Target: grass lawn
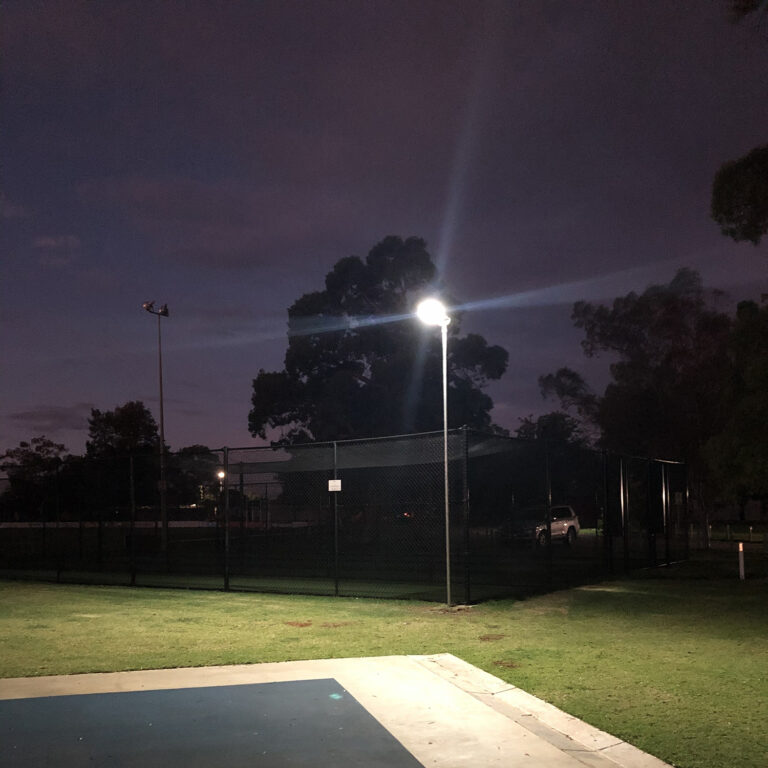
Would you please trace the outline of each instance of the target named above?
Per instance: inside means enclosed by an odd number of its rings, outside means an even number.
[[[569,590],[516,602],[508,599],[448,613],[435,604],[357,599],[98,587],[0,581],[0,676],[8,677],[322,658],[450,652],[681,768],[765,768],[768,762],[768,582],[763,554],[750,555],[747,581],[739,583],[733,553],[711,553],[713,560],[646,572],[629,579]]]

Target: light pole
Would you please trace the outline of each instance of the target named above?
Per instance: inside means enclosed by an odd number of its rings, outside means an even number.
[[[440,326],[441,330],[442,350],[442,379],[443,401],[443,447],[444,479],[445,533],[446,569],[446,601],[448,608],[452,606],[451,590],[450,518],[449,487],[448,442],[448,412],[447,408],[448,398],[447,375],[447,328],[450,320],[445,307],[439,300],[432,298],[421,301],[417,307],[416,313],[420,320],[426,324]]]
[[[158,357],[159,379],[159,414],[160,444],[159,448],[160,476],[159,488],[160,496],[161,531],[161,548],[163,555],[167,557],[168,541],[168,522],[166,496],[166,474],[164,428],[164,410],[163,387],[161,330],[161,317],[168,317],[169,313],[167,304],[162,305],[158,310],[154,309],[154,301],[142,303],[141,307],[158,318]]]

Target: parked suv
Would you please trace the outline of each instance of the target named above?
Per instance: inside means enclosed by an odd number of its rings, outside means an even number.
[[[525,542],[542,546],[546,545],[547,539],[546,506],[537,506],[513,512],[513,516],[508,526],[508,536],[512,541]],[[551,533],[552,541],[562,541],[571,547],[574,543],[580,530],[579,519],[571,506],[567,505],[552,505],[551,510]]]

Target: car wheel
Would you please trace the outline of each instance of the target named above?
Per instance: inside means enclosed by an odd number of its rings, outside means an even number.
[[[538,546],[543,547],[547,545],[547,530],[543,530],[538,534],[536,542]]]
[[[569,527],[567,532],[565,540],[567,546],[572,546],[576,543],[577,534],[575,528]]]

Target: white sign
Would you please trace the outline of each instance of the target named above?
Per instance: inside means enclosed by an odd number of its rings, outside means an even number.
[[[332,479],[328,481],[328,488],[329,492],[337,492],[341,491],[341,479]]]

